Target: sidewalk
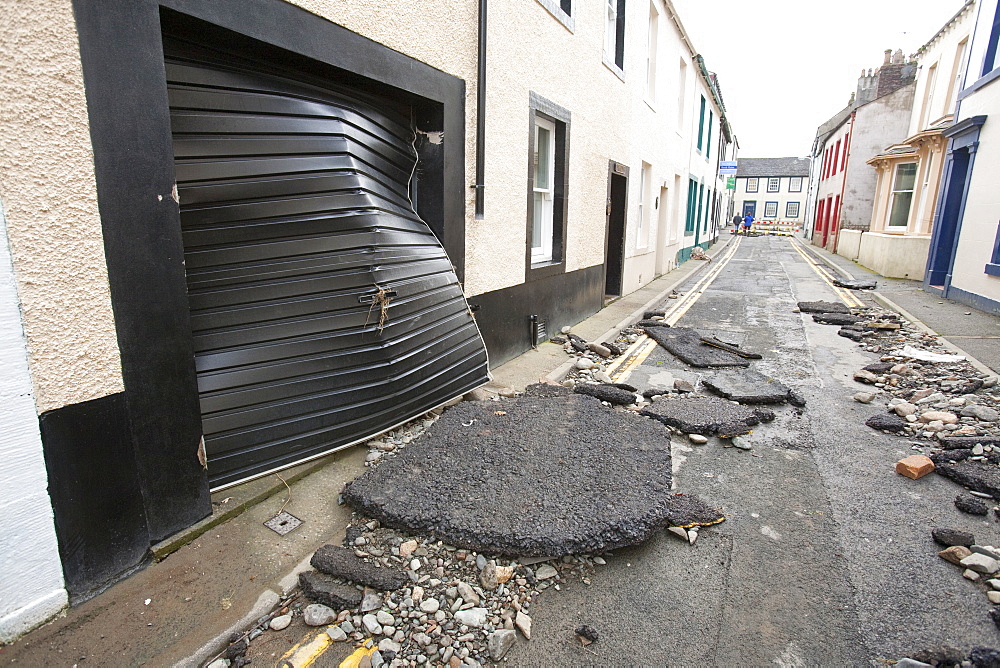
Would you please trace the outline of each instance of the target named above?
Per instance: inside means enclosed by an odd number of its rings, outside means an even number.
[[[845,276],[860,278],[876,278],[878,282],[877,290],[872,293],[873,297],[888,307],[898,311],[908,319],[925,327],[945,340],[964,354],[979,361],[994,373],[1000,373],[1000,317],[996,316],[924,291],[921,282],[904,279],[885,278],[865,268],[850,260],[800,240],[805,248],[832,269]]]
[[[152,548],[159,561],[7,647],[0,648],[0,662],[26,665],[81,666],[197,666],[214,657],[226,644],[231,633],[244,630],[269,611],[297,585],[297,573],[309,568],[308,559],[321,544],[341,541],[352,510],[337,503],[342,486],[363,471],[366,448],[356,447],[212,495],[213,516]],[[591,342],[612,339],[620,329],[640,318],[644,310],[663,300],[674,289],[710,264],[693,259],[572,327],[574,332]],[[560,345],[546,343],[492,370],[495,379],[486,389],[522,389],[542,377],[560,378],[572,364]],[[301,526],[282,537],[262,525],[282,509],[304,521]],[[725,234],[707,254],[713,258],[730,244],[731,238]]]

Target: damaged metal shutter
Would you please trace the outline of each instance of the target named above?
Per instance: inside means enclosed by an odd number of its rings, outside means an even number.
[[[413,211],[407,188],[416,161],[409,118],[365,100],[278,75],[180,57],[169,51],[166,64],[192,329],[210,480],[213,489],[244,480],[359,442],[406,421],[489,380],[486,350],[446,252],[430,229]]]

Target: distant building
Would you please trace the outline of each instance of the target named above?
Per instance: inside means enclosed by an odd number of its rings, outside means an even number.
[[[840,229],[865,230],[869,227],[876,186],[876,171],[866,163],[867,159],[905,134],[909,122],[915,87],[916,62],[906,62],[901,51],[886,50],[883,65],[874,71],[863,71],[850,103],[818,128],[812,151],[813,167],[813,187],[810,193],[807,232],[814,244],[836,252]]]
[[[1000,162],[1000,79],[1000,58],[997,51],[1000,38],[1000,3],[996,0],[981,0],[966,58],[955,123],[943,132],[948,144],[939,200],[932,233],[924,282],[926,290],[989,312],[1000,314],[1000,197],[996,183]]]
[[[742,216],[751,213],[758,220],[801,225],[805,219],[805,206],[809,185],[810,160],[806,158],[785,157],[781,158],[740,158],[736,178],[736,209]]]

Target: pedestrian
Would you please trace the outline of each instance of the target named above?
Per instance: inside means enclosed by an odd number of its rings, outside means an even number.
[[[750,231],[752,225],[754,221],[754,217],[752,213],[749,212],[744,216],[742,225],[743,227],[743,234],[748,235]]]
[[[739,234],[739,230],[740,226],[743,221],[742,216],[738,213],[736,213],[732,220],[734,227],[733,234]]]

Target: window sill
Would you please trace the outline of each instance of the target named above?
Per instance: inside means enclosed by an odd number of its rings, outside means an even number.
[[[984,270],[986,274],[997,277],[1000,277],[1000,264],[987,263]]]
[[[561,8],[557,0],[536,0],[558,21],[571,33],[575,34],[575,18],[566,14]]]
[[[1000,78],[1000,67],[997,67],[989,73],[983,76],[961,92],[958,96],[958,99],[961,100],[988,85],[994,81]]]
[[[526,279],[530,281],[541,279],[560,274],[565,273],[565,260],[551,260],[535,262],[529,264]]]
[[[609,60],[606,53],[602,52],[602,62],[611,72],[623,82],[625,82],[625,76],[623,70],[616,65],[613,61]]]

